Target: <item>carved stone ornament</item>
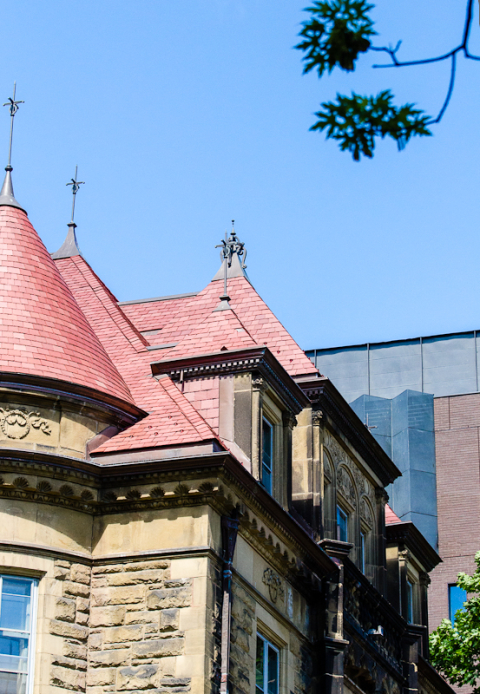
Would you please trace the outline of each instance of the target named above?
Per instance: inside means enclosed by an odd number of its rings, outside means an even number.
[[[329,483],[333,482],[333,472],[331,464],[327,455],[324,455],[324,473],[325,481]]]
[[[294,414],[289,411],[284,411],[282,414],[282,421],[284,426],[288,427],[293,430],[297,424],[297,420]]]
[[[337,469],[339,465],[344,465],[349,471],[355,482],[359,495],[364,495],[368,497],[373,501],[375,497],[374,487],[360,470],[356,464],[350,459],[344,450],[328,430],[325,435],[324,442]]]
[[[343,465],[338,468],[337,475],[337,485],[338,489],[345,499],[347,501],[351,504],[352,507],[356,508],[356,498],[355,489],[351,478],[346,468]]]
[[[268,385],[266,381],[261,377],[257,377],[252,379],[252,385],[253,389],[262,393],[266,391],[268,389]]]
[[[321,410],[317,410],[312,412],[312,425],[315,426],[320,426],[322,423],[323,417],[323,413]]]
[[[8,406],[4,408],[0,407],[0,426],[5,436],[11,439],[23,439],[28,435],[32,428],[42,431],[47,437],[52,433],[48,421],[40,417],[40,413],[36,411],[32,411],[28,412],[26,408],[21,407],[12,409]]]
[[[373,516],[371,508],[364,495],[360,503],[360,515],[362,519],[369,528],[373,528]]]
[[[270,598],[273,603],[276,603],[279,596],[282,600],[284,596],[284,591],[282,581],[278,575],[270,568],[266,568],[263,574],[262,582],[268,586]]]

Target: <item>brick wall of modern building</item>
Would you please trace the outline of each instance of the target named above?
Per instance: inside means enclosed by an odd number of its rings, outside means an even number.
[[[442,619],[448,616],[448,584],[455,583],[457,575],[460,571],[471,573],[475,568],[474,555],[480,548],[480,393],[466,395],[439,397],[434,399],[436,451],[439,553],[443,561],[431,574],[432,581],[429,592],[429,613],[430,629],[436,628]]]

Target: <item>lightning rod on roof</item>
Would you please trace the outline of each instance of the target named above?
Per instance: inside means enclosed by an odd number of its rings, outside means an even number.
[[[24,103],[24,101],[16,100],[16,82],[14,82],[13,93],[13,97],[9,97],[8,101],[2,106],[8,106],[10,113],[10,128],[9,145],[8,162],[6,168],[6,174],[2,188],[0,192],[0,206],[8,206],[23,209],[14,197],[13,186],[11,175],[13,169],[11,165],[14,119],[19,107],[19,105]]]
[[[81,185],[85,184],[85,182],[79,181],[77,180],[78,172],[78,164],[75,170],[75,175],[73,179],[65,185],[68,186],[72,186],[73,201],[72,204],[72,215],[70,224],[74,224],[75,203],[76,199],[76,195]]]

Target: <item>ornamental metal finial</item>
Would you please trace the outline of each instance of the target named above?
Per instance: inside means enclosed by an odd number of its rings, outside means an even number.
[[[72,215],[70,224],[74,224],[74,217],[75,207],[76,195],[81,185],[85,184],[85,182],[79,181],[77,180],[78,172],[78,164],[76,167],[75,174],[74,178],[70,179],[72,180],[65,185],[72,186],[73,201],[72,202]]]
[[[13,132],[14,118],[19,108],[19,104],[26,103],[23,101],[16,101],[16,82],[14,82],[13,93],[13,97],[10,97],[6,103],[2,106],[9,106],[10,113],[11,119],[10,129],[9,150],[7,170],[11,170],[11,158],[12,152]]]
[[[9,106],[11,120],[10,125],[9,151],[8,158],[8,163],[5,169],[6,173],[5,178],[0,193],[0,206],[4,206],[15,207],[26,212],[16,200],[14,196],[13,186],[11,172],[13,171],[11,164],[14,117],[18,110],[19,104],[23,104],[25,101],[16,101],[16,82],[14,82],[13,95],[3,106]]]

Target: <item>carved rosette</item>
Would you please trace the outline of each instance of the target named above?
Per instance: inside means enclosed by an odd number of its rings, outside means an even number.
[[[30,432],[32,428],[41,431],[47,436],[51,435],[51,430],[48,421],[40,417],[40,412],[32,410],[30,411],[23,407],[13,408],[8,407],[0,407],[0,427],[2,431],[7,438],[17,440],[24,439]]]

